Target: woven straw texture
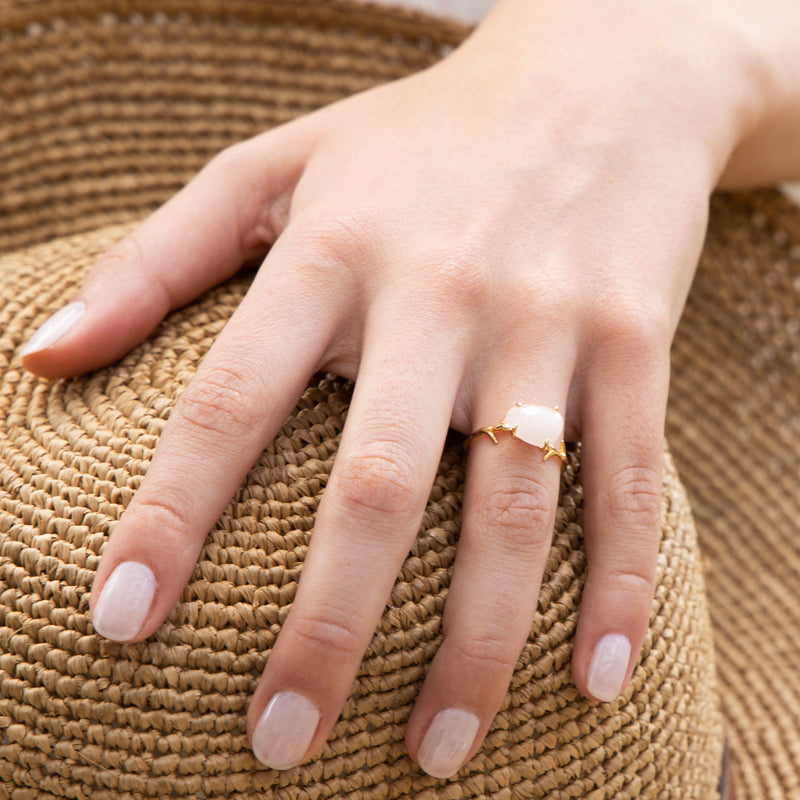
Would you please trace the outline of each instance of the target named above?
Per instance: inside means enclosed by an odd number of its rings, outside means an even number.
[[[800,319],[800,210],[774,192],[719,198],[712,204],[712,224],[704,255],[673,350],[673,368],[668,435],[692,502],[708,569],[707,588],[715,634],[722,701],[732,751],[739,800],[798,800],[800,796],[800,683],[797,670],[800,657]]]
[[[480,755],[452,782],[437,782],[415,771],[402,750],[402,725],[435,643],[458,526],[462,457],[457,441],[448,445],[415,550],[404,569],[347,707],[322,760],[285,775],[257,768],[244,740],[244,708],[290,600],[346,407],[349,387],[320,376],[216,526],[180,604],[155,636],[142,645],[121,646],[99,639],[86,618],[87,592],[103,544],[140,479],[172,404],[247,285],[244,275],[167,321],[149,341],[116,367],[80,379],[48,383],[22,373],[13,356],[32,329],[62,302],[94,255],[122,232],[112,228],[7,257],[0,268],[0,470],[0,797],[454,797],[716,797],[721,737],[698,555],[686,501],[666,456],[664,537],[651,631],[630,692],[616,704],[604,707],[579,700],[568,679],[569,641],[581,580],[579,464],[573,455],[566,477],[540,612],[503,708]],[[221,147],[347,94],[424,67],[459,42],[466,29],[416,15],[334,2],[41,2],[0,5],[0,252],[138,217],[165,199]],[[792,669],[797,662],[798,551],[786,537],[796,531],[798,428],[792,425],[799,349],[789,304],[797,298],[798,214],[771,194],[716,200],[704,262],[677,342],[670,435],[697,504],[708,556],[708,590],[717,631],[723,698],[744,798],[800,798],[800,702]]]
[[[537,618],[505,702],[480,753],[453,782],[444,783],[417,772],[403,748],[404,723],[440,637],[441,616],[457,539],[465,451],[460,436],[447,445],[417,541],[404,567],[340,721],[320,761],[283,774],[259,768],[246,745],[244,711],[293,597],[319,498],[330,470],[350,395],[346,383],[321,375],[253,470],[210,535],[182,600],[154,637],[138,645],[117,645],[95,635],[87,617],[88,594],[104,543],[140,481],[173,404],[248,286],[244,275],[169,318],[145,344],[116,365],[87,377],[51,383],[15,369],[12,358],[29,330],[75,288],[87,265],[120,234],[113,229],[98,235],[80,235],[0,260],[0,274],[11,298],[0,316],[0,355],[5,373],[0,400],[0,578],[5,588],[0,597],[0,718],[7,727],[0,748],[0,774],[18,800],[37,797],[252,797],[271,788],[277,797],[712,798],[719,775],[722,743],[710,633],[695,533],[686,499],[668,459],[663,495],[664,521],[658,590],[642,661],[624,698],[611,705],[581,700],[570,680],[569,662],[584,567],[581,539],[581,491],[576,457],[564,472],[561,502]]]
[[[0,4],[0,87],[2,122],[0,129],[0,251],[136,217],[160,204],[221,148],[366,87],[427,67],[463,37],[467,29],[454,23],[429,24],[419,15],[374,7],[368,13],[357,3],[281,0],[141,0],[132,1],[4,0]]]

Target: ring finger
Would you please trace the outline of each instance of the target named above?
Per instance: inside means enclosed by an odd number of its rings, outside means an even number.
[[[501,703],[535,615],[540,584],[551,543],[560,479],[560,458],[542,459],[546,451],[502,430],[496,445],[483,434],[472,442],[468,467],[462,531],[443,621],[444,636],[409,722],[407,737],[408,749],[425,771],[437,777],[449,777],[474,755]],[[547,386],[520,387],[518,397],[542,401],[537,417],[546,422],[559,416],[552,406],[564,403],[569,376],[551,374]],[[498,418],[498,410],[510,405],[508,394],[494,395],[484,399],[476,413],[478,424]],[[493,380],[488,385],[511,386],[509,380]],[[552,444],[558,449],[564,430]],[[516,435],[525,435],[521,427]]]

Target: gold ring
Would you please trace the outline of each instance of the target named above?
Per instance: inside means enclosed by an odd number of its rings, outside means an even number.
[[[542,450],[543,454],[542,460],[546,461],[553,456],[560,460],[563,468],[567,461],[565,443],[563,439],[564,419],[557,407],[551,408],[544,406],[523,404],[520,402],[507,412],[505,419],[499,424],[478,429],[467,438],[466,445],[479,436],[486,434],[496,446],[499,442],[496,433],[507,432],[516,438]],[[558,443],[558,447],[551,444]]]

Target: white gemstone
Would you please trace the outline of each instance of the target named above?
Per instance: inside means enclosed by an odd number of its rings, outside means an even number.
[[[515,406],[507,413],[505,421],[509,427],[516,428],[516,437],[536,447],[544,447],[545,442],[549,442],[551,446],[558,448],[563,438],[563,417],[558,411],[544,406],[530,405]]]

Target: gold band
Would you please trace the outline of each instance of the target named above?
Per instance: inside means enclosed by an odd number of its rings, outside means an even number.
[[[560,437],[563,426],[563,419],[557,407],[551,409],[543,406],[524,405],[518,402],[516,407],[510,410],[501,423],[480,428],[468,436],[464,445],[469,446],[474,439],[482,435],[488,436],[495,445],[499,444],[497,433],[507,433],[543,451],[542,461],[555,457],[559,459],[563,468],[567,462],[565,442]],[[550,436],[543,438],[541,434],[542,428],[560,432],[556,436],[552,436],[553,441],[560,441],[557,447],[552,445]],[[532,422],[525,420],[525,416],[538,418]],[[516,424],[510,424],[507,420],[512,416]],[[524,433],[518,431],[525,424]]]

